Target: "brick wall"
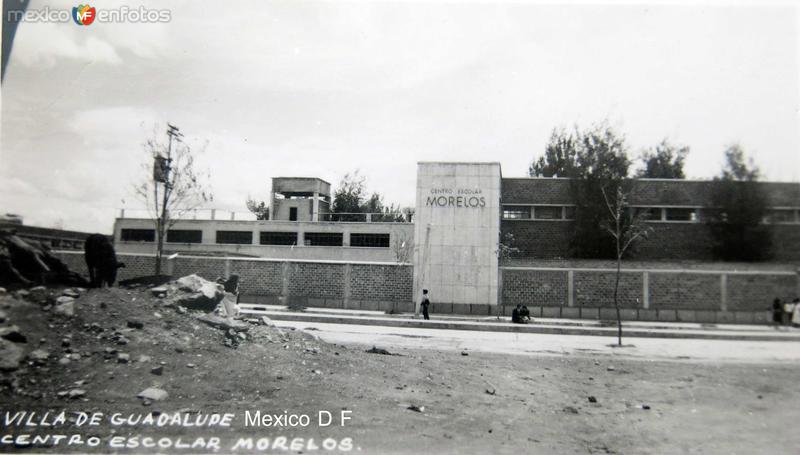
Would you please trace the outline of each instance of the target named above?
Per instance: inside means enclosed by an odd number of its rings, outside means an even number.
[[[735,270],[731,268],[714,269],[714,264],[706,264],[705,268],[685,268],[679,263],[660,263],[658,268],[637,267],[636,262],[626,262],[620,278],[619,298],[621,308],[641,310],[678,311],[761,312],[768,310],[775,296],[784,301],[794,299],[800,292],[800,279],[795,270],[788,267],[777,268],[773,265],[762,266],[764,270],[759,270],[757,265],[750,264],[749,270]],[[502,278],[503,305],[523,304],[540,307],[557,306],[564,307],[569,304],[569,272],[572,271],[572,306],[576,308],[613,308],[613,298],[615,271],[608,261],[598,261],[593,268],[591,261],[580,261],[579,266],[553,267],[517,266],[503,267]]]
[[[793,276],[779,275],[727,275],[728,300],[727,305],[728,310],[758,311],[771,309],[772,300],[777,297],[784,301],[790,300],[798,296],[797,278]]]
[[[583,307],[605,307],[610,308],[614,307],[613,297],[616,277],[614,273],[593,271],[589,272],[577,271],[574,274],[575,305]],[[621,308],[635,308],[641,305],[643,296],[642,273],[622,273],[620,279],[618,297]]]
[[[574,229],[574,223],[567,221],[501,220],[501,239],[505,239],[506,234],[513,234],[514,242],[511,246],[520,249],[519,256],[537,258],[565,258],[570,256],[569,249],[571,236]]]
[[[288,294],[291,296],[298,296],[325,299],[343,299],[345,295],[345,264],[303,263],[289,263],[288,282]]]
[[[567,305],[568,293],[568,274],[562,271],[541,271],[513,270],[503,270],[503,276],[502,301],[504,305],[511,305],[522,304],[529,305],[533,303],[544,306],[560,306]]]
[[[164,273],[171,271],[173,277],[196,274],[209,280],[235,273],[240,276],[240,291],[247,296],[279,297],[284,296],[311,306],[316,305],[342,307],[353,301],[371,309],[370,302],[383,304],[373,306],[389,309],[387,302],[398,302],[411,303],[413,291],[413,268],[409,265],[402,265],[379,263],[361,263],[294,261],[270,261],[239,258],[180,256],[170,261],[164,260]],[[143,276],[152,275],[154,260],[153,256],[119,254],[119,260],[125,262],[128,267],[120,269],[119,280]],[[84,275],[88,275],[82,253],[59,252],[55,254],[66,263],[70,269]]]
[[[277,296],[282,294],[283,290],[283,267],[282,262],[237,260],[230,260],[230,272],[238,274],[240,278],[240,290],[243,294],[250,295]]]
[[[124,263],[125,267],[118,269],[117,281],[125,280],[138,277],[152,275],[154,271],[155,260],[153,256],[124,255],[120,254],[117,258],[119,262]],[[73,271],[82,275],[88,279],[88,269],[86,265],[83,252],[69,252],[55,251],[54,255],[60,259]],[[167,262],[163,260],[162,270],[166,273]]]
[[[716,274],[700,274],[688,272],[684,273],[648,273],[649,282],[650,308],[661,309],[684,309],[707,310],[719,310],[721,306],[721,289],[720,276]]]
[[[180,256],[171,261],[173,263],[171,276],[180,277],[193,274],[196,274],[208,280],[216,280],[217,278],[226,276],[225,269],[225,261],[220,259],[199,258],[191,257],[180,257]]]
[[[357,300],[392,301],[412,301],[413,287],[413,268],[409,266],[391,265],[371,265],[353,264],[350,271],[351,297]]]

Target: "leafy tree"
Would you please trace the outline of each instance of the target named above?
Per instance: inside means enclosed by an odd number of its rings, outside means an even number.
[[[528,175],[533,177],[537,176],[552,177],[556,176],[569,177],[573,175],[576,165],[579,132],[569,133],[563,128],[553,130],[545,150],[545,153],[529,165]]]
[[[207,184],[210,174],[201,174],[195,168],[194,157],[196,153],[181,139],[183,135],[173,125],[168,125],[168,143],[161,142],[154,131],[153,138],[147,140],[143,146],[148,155],[148,161],[144,166],[149,176],[135,188],[135,192],[145,203],[152,216],[155,226],[157,246],[155,262],[155,274],[160,275],[165,238],[169,228],[186,213],[196,209],[214,199]]]
[[[644,166],[637,173],[637,177],[648,178],[684,179],[685,175],[683,169],[685,159],[689,152],[689,147],[685,146],[679,146],[669,143],[666,138],[654,148],[647,150],[642,154],[641,159]]]
[[[248,210],[255,215],[257,220],[269,220],[269,206],[263,201],[257,201],[248,196],[245,203]]]
[[[332,212],[337,215],[333,219],[341,221],[364,221],[367,214],[371,214],[372,221],[395,222],[401,222],[406,221],[405,211],[413,213],[413,209],[403,209],[399,206],[392,204],[385,206],[383,196],[378,193],[373,193],[367,198],[366,179],[357,171],[344,175],[333,195]]]
[[[365,179],[357,170],[353,173],[348,173],[343,177],[334,193],[331,209],[333,213],[339,214],[335,219],[342,221],[360,221],[364,218],[354,214],[363,213],[362,208],[364,204],[364,195],[366,192],[365,183]]]
[[[772,252],[772,233],[770,227],[762,222],[767,215],[768,199],[763,187],[758,183],[760,172],[752,159],[746,160],[744,153],[739,145],[732,145],[725,152],[725,164],[719,176],[715,178],[711,190],[708,223],[714,243],[713,254],[718,259],[729,261],[756,261],[770,259]]]
[[[632,217],[629,204],[630,192],[623,184],[618,184],[615,188],[611,188],[607,191],[606,187],[601,188],[605,204],[611,217],[603,223],[603,228],[609,233],[614,240],[616,266],[615,283],[613,298],[616,314],[618,331],[617,335],[618,341],[618,346],[622,347],[622,327],[621,314],[618,296],[621,273],[621,263],[626,252],[638,242],[647,238],[652,229],[645,224],[646,214],[642,213]]]
[[[578,134],[575,168],[570,186],[573,199],[576,205],[575,212],[575,226],[571,243],[572,255],[582,258],[613,258],[615,254],[614,242],[608,232],[601,227],[608,219],[608,212],[603,196],[603,188],[613,188],[620,187],[627,176],[630,162],[627,156],[624,138],[607,125],[601,124]]]

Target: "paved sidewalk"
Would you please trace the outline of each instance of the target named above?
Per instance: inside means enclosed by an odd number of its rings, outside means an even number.
[[[264,315],[279,321],[290,321],[356,325],[497,332],[553,334],[561,335],[614,336],[616,332],[616,325],[603,321],[538,318],[528,324],[513,324],[508,317],[482,317],[451,315],[437,315],[431,320],[422,320],[409,313],[395,314],[388,314],[378,311],[310,308],[300,311],[290,310],[285,306],[243,303],[241,305],[243,314]],[[623,329],[625,337],[737,340],[762,341],[800,341],[800,329],[785,327],[778,330],[766,325],[752,325],[677,323],[632,321],[623,321]]]

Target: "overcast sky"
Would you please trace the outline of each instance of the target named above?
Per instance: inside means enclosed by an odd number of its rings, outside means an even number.
[[[179,126],[191,144],[208,144],[199,166],[211,169],[216,208],[244,211],[245,196],[267,199],[271,176],[317,176],[336,184],[344,173],[360,168],[370,190],[384,194],[388,203],[413,204],[417,161],[500,161],[504,176],[524,176],[533,157],[540,155],[554,126],[588,125],[606,119],[626,136],[632,158],[664,138],[692,147],[685,169],[690,178],[708,178],[719,172],[725,146],[739,142],[756,160],[769,180],[800,181],[800,96],[798,10],[793,4],[708,4],[704,6],[628,4],[550,6],[526,2],[326,2],[282,1],[179,2],[143,0],[129,5],[171,10],[172,21],[165,24],[127,24],[21,23],[2,89],[2,151],[0,155],[0,211],[22,214],[26,224],[110,233],[116,208],[142,208],[130,188],[145,176],[140,165],[148,159],[140,144],[157,130],[162,136],[167,120]],[[31,1],[30,10],[45,7],[71,9],[77,2]]]

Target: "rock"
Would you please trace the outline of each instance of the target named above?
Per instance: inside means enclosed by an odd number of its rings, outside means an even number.
[[[485,392],[486,393],[490,395],[495,395],[496,393],[496,387],[490,384],[488,384],[486,389]]]
[[[249,330],[249,325],[242,321],[220,317],[213,314],[205,314],[197,318],[201,321],[212,326],[226,331],[231,330],[238,332],[245,332]]]
[[[70,364],[71,362],[71,360],[67,357],[62,357],[58,362],[59,364],[65,366]]]
[[[265,325],[269,327],[274,327],[275,325],[273,321],[268,317],[266,316],[262,316],[260,319],[261,324]]]
[[[73,399],[79,398],[85,396],[86,392],[85,390],[81,389],[72,389],[67,392],[67,394],[68,398]]]
[[[47,288],[44,286],[37,286],[29,289],[28,291],[27,298],[32,301],[38,303],[42,303],[46,302],[47,298]]]
[[[29,291],[22,289],[18,290],[13,293],[13,296],[18,299],[29,299],[30,295]]]
[[[7,294],[7,290],[3,287],[0,287],[0,296],[6,295]]]
[[[0,339],[0,371],[13,371],[19,368],[19,366],[24,357],[24,350],[17,345],[5,339]]]
[[[65,289],[62,293],[62,296],[70,297],[74,299],[76,299],[80,297],[81,293],[76,290],[77,289],[67,288],[69,289]]]
[[[163,365],[158,365],[160,366],[155,367],[150,370],[150,373],[156,375],[161,376],[163,373],[164,368]]]
[[[615,371],[615,367],[613,366],[608,366],[607,369],[607,371]]]
[[[155,401],[159,401],[167,398],[168,394],[165,390],[153,387],[149,387],[138,394],[137,397],[144,400]]]
[[[118,337],[117,342],[116,340],[117,345],[125,345],[129,344],[130,340],[123,336],[119,336],[121,337]]]
[[[144,355],[140,355],[138,359],[137,358],[137,362],[142,363],[149,362],[152,360],[150,356]]]
[[[117,356],[117,362],[120,363],[129,363],[130,359],[130,354],[126,353],[118,353]]]
[[[218,284],[204,279],[194,274],[180,278],[176,283],[179,290],[184,292],[172,296],[170,300],[171,303],[191,309],[201,310],[207,312],[213,312],[226,295],[222,286]]]
[[[15,343],[27,343],[27,337],[21,333],[19,329],[16,325],[12,325],[12,326],[0,328],[0,338],[2,338]]]
[[[382,348],[378,348],[374,346],[370,349],[365,351],[365,352],[374,354],[387,355],[396,355],[392,353],[391,353],[387,350]]]
[[[407,409],[412,411],[421,413],[424,412],[425,408],[424,406],[411,405],[407,407]]]
[[[1,311],[0,309],[0,323],[3,323],[7,321],[8,319],[7,313],[5,311]]]
[[[56,305],[60,305],[70,303],[75,301],[75,298],[68,296],[62,295],[55,299],[55,303]]]
[[[192,363],[188,363],[185,365],[189,368],[195,368],[196,366],[196,365]]]
[[[243,332],[238,332],[237,335],[240,340],[245,341],[247,339],[247,335]]]
[[[69,347],[71,344],[71,339],[66,337],[62,339],[61,347]]]
[[[468,356],[469,354],[467,352],[463,351],[461,353],[462,356]]]
[[[649,410],[652,408],[648,405],[645,404],[641,405],[641,407],[643,410]]]
[[[187,311],[186,308],[182,307],[183,306],[178,306],[176,309],[176,311],[180,314],[186,314]]]
[[[588,396],[588,401],[591,403],[597,403],[597,401],[596,397],[592,396]]]
[[[28,357],[30,360],[38,363],[47,361],[49,357],[49,352],[45,350],[41,349],[36,349],[28,354]]]
[[[141,321],[132,319],[127,321],[127,327],[130,328],[137,329],[141,329],[144,327],[144,323]]]
[[[567,406],[563,408],[563,410],[564,412],[574,414],[578,414],[578,410],[574,407],[570,406]]]
[[[55,314],[57,314],[69,317],[73,317],[75,315],[74,300],[73,298],[72,301],[55,306],[53,310]],[[66,297],[58,297],[61,299]]]
[[[150,289],[151,292],[154,297],[158,297],[161,298],[165,297],[168,292],[168,288],[164,286],[158,286]]]

